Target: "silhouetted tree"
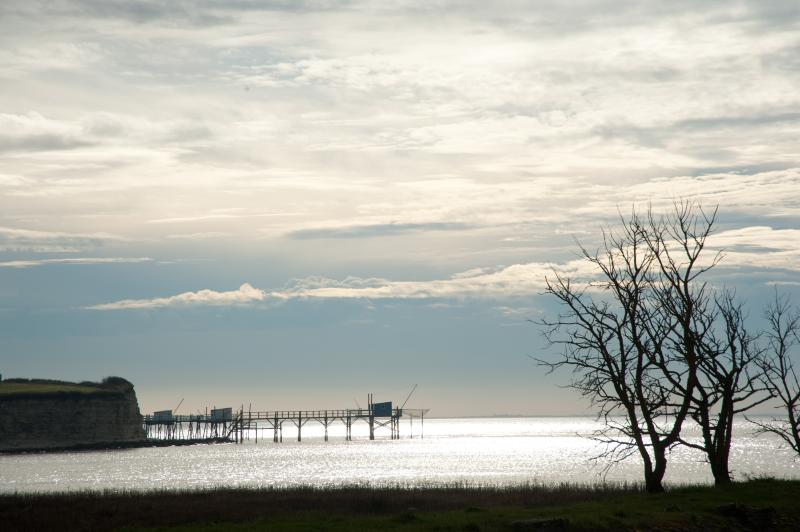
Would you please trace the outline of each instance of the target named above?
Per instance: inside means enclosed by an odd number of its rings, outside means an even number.
[[[766,335],[768,346],[768,354],[762,362],[762,371],[768,388],[779,401],[779,408],[783,410],[785,418],[773,418],[766,422],[747,418],[757,426],[757,433],[774,433],[800,455],[800,384],[792,356],[794,347],[800,343],[800,312],[791,306],[787,296],[781,297],[776,293],[774,301],[767,309],[765,314],[768,324]]]
[[[731,291],[714,291],[702,276],[719,263],[721,253],[703,254],[716,218],[716,209],[709,214],[692,202],[677,202],[669,214],[658,217],[649,209],[643,216],[634,209],[628,218],[621,216],[621,229],[603,231],[603,246],[593,254],[581,247],[582,256],[593,266],[594,276],[582,283],[556,273],[546,280],[546,292],[556,297],[564,310],[555,320],[542,320],[549,342],[564,347],[563,355],[556,361],[539,361],[550,369],[569,368],[573,374],[571,385],[598,407],[606,425],[594,437],[608,445],[601,455],[615,462],[638,452],[643,461],[646,490],[661,491],[669,449],[678,443],[704,452],[717,485],[731,483],[729,462],[735,416],[776,396],[781,399],[789,420],[758,423],[760,431],[778,434],[800,454],[800,384],[788,354],[791,347],[800,341],[800,313],[791,313],[787,302],[778,298],[769,312],[768,346],[763,345],[760,334],[749,333],[742,305]],[[698,423],[701,440],[686,439],[681,432],[687,419]]]
[[[568,367],[573,373],[572,386],[599,408],[606,426],[595,434],[595,438],[608,444],[603,455],[614,462],[638,453],[643,462],[646,489],[651,492],[662,492],[669,448],[679,443],[682,426],[693,411],[693,402],[700,372],[701,347],[708,330],[697,326],[699,318],[709,312],[710,288],[700,277],[717,264],[718,253],[706,260],[703,252],[716,217],[716,210],[709,214],[691,202],[681,202],[667,215],[655,218],[650,211],[644,217],[634,209],[629,217],[620,216],[621,228],[615,231],[603,230],[603,247],[594,253],[581,246],[582,254],[597,275],[583,283],[554,272],[546,281],[546,292],[558,300],[564,310],[556,319],[540,321],[551,344],[563,346],[563,353],[556,362],[539,360],[551,370]]]
[[[697,442],[681,438],[681,443],[704,452],[711,469],[716,486],[731,483],[729,462],[735,416],[769,400],[772,396],[763,377],[765,350],[759,345],[758,337],[750,334],[746,326],[742,303],[737,302],[733,293],[725,291],[716,297],[713,305],[709,305],[696,315],[693,329],[704,332],[698,334],[698,378],[692,398],[690,414],[701,430],[702,440]],[[680,393],[685,393],[680,382],[674,382]]]

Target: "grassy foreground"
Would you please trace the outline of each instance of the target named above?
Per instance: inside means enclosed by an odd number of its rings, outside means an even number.
[[[660,495],[647,495],[635,487],[528,486],[508,488],[465,487],[425,488],[391,488],[345,487],[325,490],[309,488],[279,489],[222,489],[182,492],[45,494],[29,495],[0,495],[0,522],[4,531],[124,530],[217,531],[246,532],[283,530],[302,531],[415,530],[458,531],[551,530],[800,530],[800,481],[762,479],[734,484],[728,488],[694,487],[677,488]]]

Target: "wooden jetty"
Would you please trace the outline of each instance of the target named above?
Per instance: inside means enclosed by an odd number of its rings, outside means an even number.
[[[324,440],[329,441],[328,428],[335,424],[343,424],[345,428],[345,439],[351,442],[353,425],[363,421],[369,425],[369,440],[375,440],[377,430],[388,428],[390,439],[400,439],[400,420],[405,416],[409,421],[409,437],[413,437],[413,418],[420,419],[420,439],[424,436],[424,417],[429,409],[411,409],[400,407],[393,407],[391,402],[373,403],[371,393],[367,408],[327,410],[289,410],[259,411],[245,410],[243,404],[237,412],[230,408],[212,409],[210,413],[191,415],[175,415],[170,411],[162,411],[142,417],[148,439],[169,440],[202,440],[212,438],[225,438],[237,443],[242,443],[246,440],[271,439],[276,443],[283,442],[283,424],[289,424],[297,428],[297,441],[302,441],[302,429],[309,422],[320,424],[324,429]]]

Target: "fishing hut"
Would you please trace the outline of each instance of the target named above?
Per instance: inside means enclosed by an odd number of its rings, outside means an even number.
[[[403,417],[409,420],[409,437],[414,437],[413,426],[415,418],[419,420],[420,426],[418,437],[423,438],[424,418],[429,409],[413,409],[395,406],[390,402],[373,402],[373,394],[368,394],[368,408],[347,409],[254,411],[243,406],[236,412],[231,408],[212,409],[210,413],[191,415],[175,415],[171,410],[159,411],[143,417],[144,426],[148,438],[163,440],[203,440],[220,438],[242,443],[246,440],[271,440],[275,443],[283,442],[283,428],[290,425],[297,429],[297,441],[302,441],[303,427],[310,423],[315,423],[324,427],[324,441],[329,441],[329,427],[339,423],[345,427],[345,439],[350,442],[353,437],[353,426],[359,423],[367,423],[369,430],[369,439],[374,440],[379,432],[388,432],[390,439],[400,439],[400,422]]]
[[[224,408],[207,410],[204,414],[188,415],[175,415],[172,410],[155,411],[152,415],[143,416],[143,424],[147,439],[164,440],[194,440],[227,439],[231,436],[235,422],[233,408]]]

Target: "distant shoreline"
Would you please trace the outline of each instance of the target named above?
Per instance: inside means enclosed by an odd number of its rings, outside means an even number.
[[[465,415],[443,416],[426,416],[426,419],[473,419],[496,418],[583,418],[596,417],[596,414],[492,414],[488,415]]]
[[[502,414],[480,415],[429,416],[425,416],[425,420],[454,419],[467,419],[520,418],[597,418],[599,414],[593,413],[588,413],[584,414]],[[746,416],[751,417],[776,417],[781,418],[780,414],[765,412],[754,412],[756,413],[736,414],[733,416],[738,419],[742,419]]]
[[[0,455],[40,454],[45,453],[78,452],[133,449],[140,448],[183,446],[205,444],[232,443],[232,439],[219,438],[191,439],[150,440],[119,442],[107,442],[80,444],[59,447],[37,448],[5,449],[0,451]]]

